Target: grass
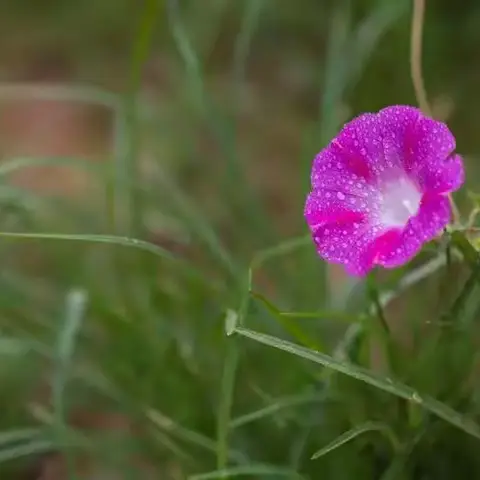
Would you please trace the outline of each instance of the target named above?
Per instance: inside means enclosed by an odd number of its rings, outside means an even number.
[[[387,60],[381,52],[409,51],[410,2],[371,1],[301,2],[295,12],[268,0],[210,0],[201,12],[194,2],[147,0],[135,19],[126,95],[80,86],[58,85],[0,85],[0,98],[53,98],[105,106],[113,112],[112,159],[99,166],[75,158],[14,158],[0,164],[0,249],[4,262],[0,277],[0,411],[0,478],[18,478],[33,466],[41,468],[50,452],[61,452],[70,478],[79,477],[79,466],[97,472],[107,467],[123,478],[213,479],[217,478],[450,479],[454,474],[475,479],[479,474],[480,408],[477,379],[478,255],[465,231],[449,232],[447,254],[442,245],[425,250],[410,265],[362,283],[340,278],[316,256],[301,217],[311,159],[360,104],[401,103],[414,95],[405,88],[396,96],[378,80],[366,95],[365,80],[397,65],[399,81],[410,76],[407,56]],[[38,197],[9,183],[11,173],[39,165],[60,164],[87,172],[98,188],[83,201]],[[256,80],[268,55],[289,67],[286,40],[270,45],[277,32],[314,43],[314,54],[308,59],[311,75],[300,79],[309,99],[305,108],[299,94],[271,80]],[[163,104],[148,105],[141,91],[145,64],[161,44],[167,52],[173,79],[164,101],[180,120],[180,132],[172,132],[162,120]],[[270,206],[260,177],[289,184]],[[297,147],[295,156],[282,151],[283,131],[293,132]],[[220,74],[213,67],[220,57],[229,59]],[[207,33],[201,20],[212,19]]]

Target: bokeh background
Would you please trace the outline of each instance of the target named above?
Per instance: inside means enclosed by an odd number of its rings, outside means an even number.
[[[351,116],[393,104],[416,104],[409,65],[412,4],[407,0],[74,0],[0,0],[0,231],[36,234],[37,238],[0,238],[0,479],[180,479],[229,466],[246,470],[247,478],[295,478],[294,471],[308,478],[379,478],[388,457],[385,441],[352,443],[316,462],[309,456],[337,436],[363,419],[395,417],[391,398],[340,379],[342,398],[323,394],[319,368],[250,341],[224,336],[224,318],[241,310],[248,325],[284,338],[307,338],[310,345],[329,352],[363,306],[362,284],[323,264],[308,241],[302,213],[312,158]],[[477,157],[480,150],[480,3],[474,0],[429,0],[424,21],[423,76],[434,115],[448,122],[467,161],[467,188],[474,191],[478,183]],[[417,454],[426,470],[397,478],[448,478],[446,466],[438,466],[438,450],[427,442]],[[303,312],[334,308],[338,315],[282,322],[265,307],[267,298],[282,310]],[[134,246],[89,234],[131,236],[151,243]],[[465,441],[452,464],[458,465],[476,446]],[[428,302],[411,299],[413,312],[419,316]],[[246,283],[251,260],[256,260],[253,286]],[[465,191],[456,197],[464,212],[469,208]],[[261,295],[246,308],[249,288]],[[461,433],[449,432],[452,446]],[[429,389],[423,378],[414,380]]]

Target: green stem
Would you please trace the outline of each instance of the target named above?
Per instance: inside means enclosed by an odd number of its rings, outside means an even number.
[[[160,0],[145,0],[144,5],[132,51],[131,64],[128,92],[125,98],[122,115],[123,120],[119,134],[122,142],[121,155],[117,162],[117,179],[118,191],[117,200],[125,202],[124,206],[127,213],[127,231],[137,234],[141,232],[142,224],[140,199],[136,187],[139,174],[138,167],[138,157],[140,145],[140,134],[138,114],[138,94],[141,87],[142,69],[150,53],[155,24],[159,14]]]

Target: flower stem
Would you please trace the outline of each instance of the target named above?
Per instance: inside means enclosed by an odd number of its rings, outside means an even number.
[[[413,9],[411,27],[411,38],[410,61],[411,76],[417,102],[421,110],[428,116],[432,116],[432,110],[429,104],[422,71],[422,41],[425,12],[425,6],[426,0],[413,0]],[[460,213],[451,194],[449,192],[448,197],[451,206],[453,221],[454,224],[458,224],[460,220]]]
[[[424,19],[425,9],[425,0],[413,0],[413,8],[411,28],[411,41],[410,60],[411,76],[416,98],[420,108],[426,115],[431,115],[431,109],[428,100],[422,72],[422,39]]]

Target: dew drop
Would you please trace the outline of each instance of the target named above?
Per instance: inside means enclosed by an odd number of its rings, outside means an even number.
[[[337,198],[340,200],[344,200],[345,198],[345,194],[341,192],[337,192]]]

